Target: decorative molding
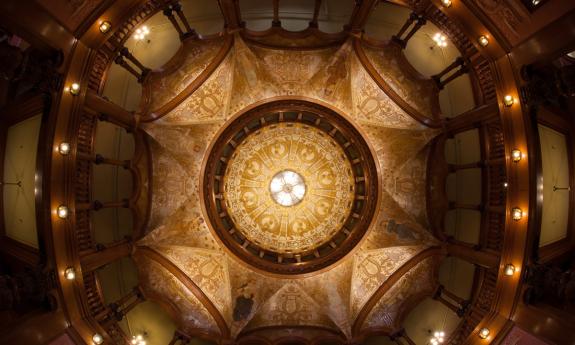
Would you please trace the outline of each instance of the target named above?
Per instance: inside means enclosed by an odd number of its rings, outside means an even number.
[[[213,303],[199,287],[178,267],[169,260],[155,250],[145,246],[136,246],[136,252],[156,262],[173,275],[202,303],[216,322],[220,330],[222,339],[226,339],[230,337],[230,331],[224,318],[220,313],[216,306]]]
[[[434,118],[430,118],[422,114],[402,98],[383,78],[377,71],[373,64],[369,60],[362,46],[362,41],[354,38],[353,43],[355,51],[362,65],[377,85],[403,110],[414,119],[422,124],[432,128],[441,128],[444,122],[438,119],[438,114],[434,114]]]
[[[413,257],[391,275],[375,292],[364,305],[353,324],[352,329],[352,335],[357,336],[360,334],[361,328],[367,317],[378,302],[395,283],[405,274],[423,260],[434,255],[443,255],[444,251],[441,247],[435,246],[426,249]]]
[[[180,104],[194,92],[208,79],[221,63],[228,54],[233,45],[234,39],[233,35],[226,35],[224,39],[225,41],[222,47],[206,68],[181,92],[175,97],[167,103],[159,108],[152,110],[148,113],[142,115],[141,122],[152,122],[166,115]],[[144,94],[150,95],[151,90],[148,89],[148,85],[145,86]]]

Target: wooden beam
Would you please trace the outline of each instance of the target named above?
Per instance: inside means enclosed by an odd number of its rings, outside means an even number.
[[[488,104],[482,105],[463,113],[453,118],[446,119],[446,133],[454,134],[479,127],[481,123],[497,120],[499,116],[499,108],[497,103],[492,103]]]
[[[133,129],[137,124],[137,120],[133,113],[110,101],[105,99],[89,90],[86,94],[85,103],[86,107],[99,114],[101,119],[111,122],[127,129]]]
[[[80,260],[83,273],[84,272],[91,272],[97,269],[120,259],[120,258],[129,256],[132,251],[132,244],[130,240],[125,239],[107,246],[101,250],[94,250],[81,256]]]
[[[449,255],[462,259],[466,261],[489,269],[497,267],[499,264],[500,258],[498,254],[494,252],[483,250],[476,249],[473,245],[464,243],[457,241],[452,241],[447,244],[447,250]]]

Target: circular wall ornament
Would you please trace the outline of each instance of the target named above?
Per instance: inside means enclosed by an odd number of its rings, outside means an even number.
[[[202,182],[203,205],[212,230],[227,249],[240,259],[258,269],[278,274],[305,274],[327,267],[342,258],[358,244],[369,227],[377,209],[378,179],[376,165],[370,149],[357,129],[340,115],[329,109],[306,101],[277,101],[259,106],[241,115],[228,124],[212,144],[209,154],[204,163]]]

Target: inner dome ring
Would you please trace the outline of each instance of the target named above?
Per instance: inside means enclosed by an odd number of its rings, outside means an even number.
[[[282,100],[264,104],[251,109],[229,121],[211,144],[204,162],[202,177],[202,206],[206,216],[207,224],[216,237],[233,256],[256,269],[280,275],[299,275],[313,272],[334,264],[351,252],[364,236],[373,220],[377,209],[378,193],[378,170],[373,153],[360,131],[346,119],[333,110],[311,102],[299,100]],[[287,133],[322,138],[319,151],[307,157],[312,163],[319,157],[328,156],[338,161],[332,170],[340,181],[331,198],[340,202],[335,206],[326,205],[323,211],[326,215],[337,214],[324,227],[321,237],[316,237],[312,227],[309,238],[298,238],[303,245],[290,246],[288,235],[279,242],[265,239],[265,231],[251,231],[245,226],[260,220],[261,229],[279,229],[283,218],[257,220],[250,212],[257,215],[265,203],[273,203],[291,215],[294,211],[317,203],[307,203],[308,198],[317,197],[316,192],[321,190],[315,183],[321,179],[304,169],[294,166],[291,161],[273,165],[266,171],[263,164],[248,165],[252,150],[243,150],[244,145],[266,150],[265,146],[259,138],[270,132],[269,137],[289,139],[289,135],[274,134],[272,130],[281,130]],[[274,175],[288,169],[301,175],[306,187],[302,201],[286,207],[273,200],[270,183]],[[255,171],[268,175],[265,186],[252,176],[248,180],[229,177],[250,173],[260,175]],[[245,197],[245,182],[258,184],[258,190]],[[329,181],[333,176],[325,171],[321,176]],[[276,147],[274,152],[284,152],[288,147]],[[246,205],[249,212],[236,212]],[[298,225],[297,229],[309,230]],[[310,169],[315,174],[317,169]],[[270,145],[268,153],[272,153]],[[270,154],[262,155],[269,158]]]

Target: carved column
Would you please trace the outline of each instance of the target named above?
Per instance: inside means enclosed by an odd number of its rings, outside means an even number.
[[[90,91],[86,93],[85,105],[87,109],[92,110],[95,115],[97,115],[100,120],[110,122],[124,128],[129,131],[135,130],[139,124],[138,117],[132,112],[128,111],[121,107],[109,101]]]
[[[134,289],[124,296],[119,299],[119,300],[108,305],[108,308],[97,315],[95,315],[95,319],[99,321],[105,329],[114,323],[121,321],[129,311],[133,309],[137,305],[145,300],[142,292],[139,287],[135,287]]]
[[[198,36],[194,29],[192,29],[189,23],[182,10],[181,4],[179,2],[167,7],[163,11],[163,13],[170,21],[179,34],[180,40],[183,40],[189,37]],[[173,13],[175,11],[181,23],[183,24],[184,28],[182,28]]]
[[[405,48],[410,38],[426,23],[426,19],[421,15],[416,14],[418,13],[412,12],[409,17],[405,24],[401,28],[397,35],[392,36],[392,40],[399,44],[403,48]],[[408,32],[404,38],[400,38],[407,30],[411,25],[412,27],[410,31]],[[414,22],[415,24],[412,26]]]
[[[355,0],[355,6],[352,13],[350,17],[350,22],[343,28],[354,33],[358,33],[362,32],[364,28],[369,16],[379,1],[375,0]]]
[[[217,0],[221,11],[224,18],[225,26],[229,31],[233,31],[245,26],[245,23],[241,19],[241,17],[238,0]]]
[[[122,258],[130,255],[132,251],[132,242],[128,237],[115,243],[104,245],[97,245],[95,250],[81,254],[81,264],[83,272],[91,272],[99,268],[109,264]]]
[[[312,20],[309,23],[309,27],[314,28],[318,28],[318,21],[319,13],[321,6],[321,0],[315,0],[313,16]]]
[[[498,266],[500,258],[498,254],[494,252],[485,250],[480,250],[478,246],[450,239],[447,245],[448,256],[449,255],[459,258],[476,265],[487,268],[494,268]]]
[[[198,35],[197,34],[194,29],[192,29],[188,21],[183,12],[181,4],[179,2],[172,6],[172,9],[177,12],[178,17],[183,24],[186,30],[185,35],[185,37],[194,36]]]
[[[448,66],[442,71],[435,75],[431,77],[436,83],[439,89],[443,89],[448,83],[454,80],[458,77],[464,74],[469,72],[469,68],[464,58],[459,56],[453,63]],[[458,70],[451,74],[444,80],[441,79],[449,73],[459,67]]]
[[[128,48],[124,47],[120,49],[119,54],[115,59],[114,62],[119,65],[125,69],[137,78],[138,82],[142,83],[147,75],[151,70],[146,67],[129,52]],[[124,59],[125,57],[129,61],[136,67],[141,71],[139,73],[136,69],[126,62]]]
[[[469,306],[469,302],[461,298],[445,289],[442,285],[440,285],[433,296],[433,300],[434,299],[440,302],[456,313],[459,317],[463,317]]]
[[[167,17],[178,33],[181,40],[183,38],[184,34],[184,32],[175,18],[172,7],[168,6],[163,10],[163,14]]]
[[[279,19],[279,0],[273,0],[273,14],[272,27],[281,27],[281,22]]]

